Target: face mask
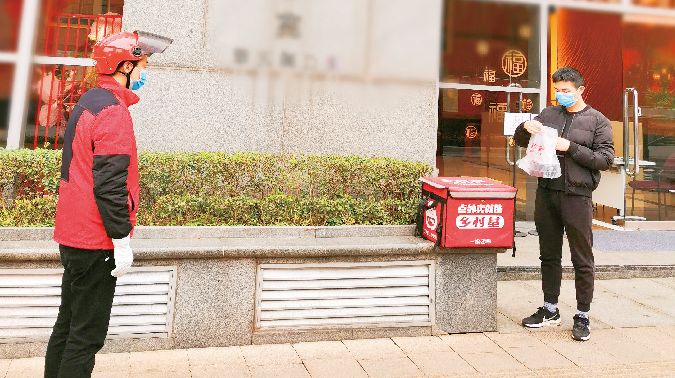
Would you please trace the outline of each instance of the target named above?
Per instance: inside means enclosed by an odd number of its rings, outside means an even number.
[[[136,91],[143,87],[146,82],[147,78],[147,74],[145,70],[144,70],[140,72],[140,79],[137,81],[131,81],[130,89]]]
[[[574,105],[577,101],[575,97],[574,93],[570,93],[556,92],[555,95],[557,102],[565,107],[570,107]]]

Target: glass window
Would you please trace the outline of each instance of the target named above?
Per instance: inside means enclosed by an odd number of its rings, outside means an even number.
[[[36,65],[32,76],[30,89],[25,131],[25,138],[24,147],[29,148],[61,148],[67,120],[74,106],[85,91],[90,87],[89,82],[91,71],[89,67],[58,65]]]
[[[7,139],[8,125],[11,91],[11,85],[13,78],[14,66],[11,64],[0,64],[0,148],[6,147]]]
[[[122,20],[123,0],[51,0],[45,4],[42,13],[45,17],[41,18],[36,45],[36,54],[54,57],[86,58],[91,57],[93,45],[107,36],[122,31]],[[86,67],[57,65],[36,65],[33,73],[29,91],[30,95],[27,110],[24,145],[28,148],[60,148],[68,118],[73,107],[85,91],[90,87],[91,69]]]
[[[18,38],[18,34],[23,4],[23,0],[13,0],[9,1],[0,1],[0,51],[16,51]]]
[[[462,0],[446,0],[444,14],[444,27],[441,62],[441,82],[503,86],[516,85],[529,88],[538,88],[540,84],[539,9],[537,5],[521,5]]]
[[[585,3],[583,2],[590,3],[598,3],[613,4],[617,4],[621,3],[621,0],[566,0],[567,2],[572,3]]]
[[[675,220],[675,212],[667,210],[675,200],[675,193],[670,190],[675,187],[675,26],[667,20],[652,19],[633,15],[626,15],[622,26],[623,44],[623,79],[626,86],[637,88],[639,95],[639,102],[642,113],[639,130],[641,140],[640,147],[640,158],[652,162],[655,166],[643,167],[639,176],[627,184],[626,192],[629,196],[630,214],[639,215],[651,220]]]
[[[633,4],[639,6],[644,6],[664,8],[675,9],[675,0],[633,0]]]
[[[123,0],[105,1],[81,0],[53,0],[46,3],[42,11],[43,16],[40,22],[36,47],[36,54],[51,56],[88,57],[94,44],[106,36],[122,30],[122,18]]]
[[[439,123],[437,139],[436,166],[439,170],[439,175],[444,177],[465,176],[489,177],[507,184],[512,184],[513,167],[509,164],[522,155],[522,149],[515,153],[512,147],[508,152],[506,146],[507,139],[504,135],[504,112],[535,112],[539,105],[539,95],[513,93],[447,89],[441,89],[439,99]],[[532,209],[527,209],[528,196],[532,197],[535,192],[526,190],[536,184],[536,179],[525,175],[522,170],[516,170],[517,175],[516,184],[518,188],[518,207],[519,219],[532,219]]]
[[[631,22],[623,22],[623,48],[624,82],[638,89],[639,93],[644,95],[640,98],[643,109],[675,109],[675,26],[652,24],[649,19],[642,23],[638,17],[623,17]]]

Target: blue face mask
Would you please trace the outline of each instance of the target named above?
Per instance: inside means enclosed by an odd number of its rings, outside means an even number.
[[[144,70],[140,72],[140,79],[137,81],[132,81],[130,87],[130,89],[136,91],[143,87],[146,82],[147,78],[147,74],[145,70]]]
[[[575,97],[574,93],[570,93],[556,92],[555,95],[557,102],[565,107],[570,107],[574,105],[577,101]]]

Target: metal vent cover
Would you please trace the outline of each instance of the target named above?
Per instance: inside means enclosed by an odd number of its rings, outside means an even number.
[[[171,333],[175,298],[176,267],[134,267],[130,272],[118,279],[113,304],[108,336],[110,338],[129,337],[133,338],[156,337],[169,337]],[[57,317],[61,290],[62,269],[0,269],[0,343],[8,343],[18,340],[47,340]]]
[[[304,264],[262,264],[258,266],[256,296],[256,328],[261,329],[333,327],[374,327],[429,326],[434,323],[434,265],[432,261],[398,261],[396,262]]]

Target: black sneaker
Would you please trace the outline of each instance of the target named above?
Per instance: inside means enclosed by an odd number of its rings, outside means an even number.
[[[572,339],[579,341],[586,341],[590,339],[590,322],[588,318],[582,317],[576,314],[573,319],[574,319],[574,323],[572,331]]]
[[[550,326],[554,325],[559,326],[561,322],[560,314],[558,309],[554,312],[550,312],[544,307],[540,307],[532,316],[522,319],[522,325],[529,328],[540,328],[546,326]]]

